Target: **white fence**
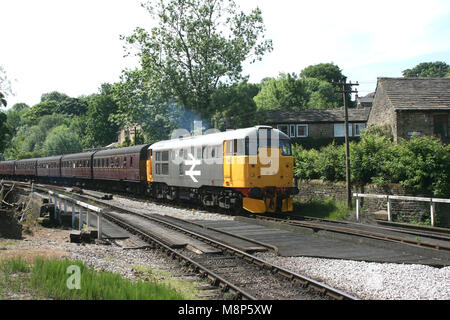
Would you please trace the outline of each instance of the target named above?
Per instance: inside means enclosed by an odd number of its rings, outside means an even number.
[[[102,239],[102,215],[103,209],[80,201],[74,199],[67,196],[56,193],[52,191],[47,191],[53,197],[54,203],[54,215],[55,221],[57,218],[61,224],[61,211],[67,212],[68,201],[71,205],[72,219],[72,229],[75,229],[75,217],[76,209],[78,209],[79,219],[78,230],[81,230],[82,224],[82,219],[83,211],[87,212],[86,213],[86,223],[89,228],[90,224],[90,212],[94,212],[97,217],[97,221],[98,239]],[[59,211],[59,216],[57,214]]]
[[[385,199],[387,202],[387,206],[388,220],[392,222],[391,207],[391,200],[419,201],[424,202],[430,202],[431,225],[435,227],[435,203],[450,203],[450,199],[435,198],[417,197],[406,196],[386,195],[368,194],[364,194],[354,193],[353,195],[356,199],[356,217],[359,222],[360,214],[360,198],[372,198]]]

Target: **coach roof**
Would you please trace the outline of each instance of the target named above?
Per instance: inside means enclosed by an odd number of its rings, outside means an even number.
[[[94,156],[94,158],[106,156],[110,156],[127,154],[131,154],[140,153],[144,150],[147,150],[147,147],[151,144],[143,144],[141,145],[133,146],[121,148],[117,148],[104,150],[96,152]]]
[[[89,158],[97,151],[93,151],[89,152],[85,152],[72,154],[63,155],[62,157],[62,161],[69,160],[84,159]]]

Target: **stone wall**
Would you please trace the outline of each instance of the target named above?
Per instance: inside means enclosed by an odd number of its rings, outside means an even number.
[[[339,201],[346,201],[346,182],[327,182],[320,180],[312,180],[308,181],[300,180],[297,182],[300,193],[295,198],[301,201],[306,202],[315,199],[325,200],[329,198],[333,198]],[[391,200],[391,211],[393,221],[425,221],[430,220],[430,204],[426,202]],[[392,184],[382,187],[371,184],[372,185],[352,186],[352,193],[359,193],[389,195],[412,196],[422,196],[427,197],[430,195],[419,194],[415,194],[406,190],[400,185],[396,184]],[[386,200],[380,199],[362,198],[361,203],[362,209],[369,213],[373,213],[381,211],[387,211],[387,204]],[[436,203],[437,219],[441,226],[445,226],[450,227],[450,205]]]
[[[384,90],[382,82],[378,81],[377,89],[375,95],[371,110],[367,124],[368,127],[373,125],[382,126],[386,126],[389,130],[389,134],[397,141],[397,123],[396,114],[393,107]]]
[[[408,139],[412,136],[409,135],[410,132],[420,132],[420,136],[432,136],[434,133],[434,116],[439,115],[447,115],[448,118],[450,113],[446,112],[416,111],[407,110],[403,111],[397,111],[398,127],[398,136],[403,138]]]

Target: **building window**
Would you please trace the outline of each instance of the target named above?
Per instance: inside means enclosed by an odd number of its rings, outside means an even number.
[[[297,137],[308,137],[308,125],[306,124],[296,125],[297,129]]]
[[[334,126],[334,137],[345,137],[345,124],[341,124],[335,123]],[[350,138],[353,134],[352,133],[352,124],[349,124],[348,126],[349,134],[348,132]]]
[[[441,138],[446,137],[448,137],[448,115],[436,115],[433,117],[434,123],[434,135]]]
[[[354,135],[355,136],[360,136],[362,132],[366,128],[366,124],[364,123],[355,123],[354,126],[354,131],[353,129]]]
[[[290,132],[289,136],[292,138],[294,138],[296,135],[296,131],[295,133],[296,129],[296,126],[294,125],[290,125]]]
[[[277,129],[281,131],[287,135],[289,136],[289,126],[285,124],[279,124],[281,125],[277,125]]]

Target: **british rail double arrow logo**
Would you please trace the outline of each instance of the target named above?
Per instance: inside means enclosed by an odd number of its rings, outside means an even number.
[[[199,181],[195,178],[195,176],[199,176],[201,175],[201,171],[197,170],[194,171],[195,166],[201,164],[201,160],[196,160],[192,154],[188,153],[188,156],[192,159],[190,160],[185,160],[185,164],[187,165],[191,165],[191,168],[187,171],[184,173],[189,176],[190,176],[192,180],[196,183]]]

